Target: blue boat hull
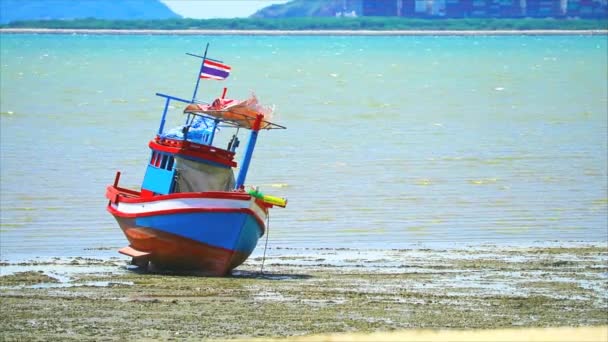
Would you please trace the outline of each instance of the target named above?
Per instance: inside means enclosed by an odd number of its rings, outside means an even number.
[[[115,217],[133,249],[144,252],[149,253],[145,258],[153,263],[156,267],[164,269],[194,270],[217,276],[225,275],[245,261],[253,251],[261,234],[261,229],[256,220],[245,214],[175,214],[154,216],[142,218],[125,218]]]
[[[129,255],[143,263],[149,261],[159,268],[200,271],[207,274],[220,276],[225,275],[245,261],[254,250],[260,237],[264,234],[267,208],[260,205],[258,200],[242,193],[189,193],[143,198],[134,193],[126,193],[115,187],[109,187],[107,196],[110,200],[107,209],[115,217],[131,246],[121,249],[121,253]]]

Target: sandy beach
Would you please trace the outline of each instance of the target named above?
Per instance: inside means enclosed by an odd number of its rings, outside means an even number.
[[[405,341],[428,342],[485,342],[489,341],[500,342],[549,342],[570,342],[574,341],[581,342],[603,342],[608,340],[608,325],[599,327],[582,327],[572,328],[568,327],[550,328],[499,329],[475,330],[412,330],[364,334],[335,334],[317,335],[271,340],[279,342],[336,342],[340,341],[357,342],[368,342],[372,341],[385,342],[400,342]]]
[[[493,35],[604,35],[608,34],[608,30],[473,30],[469,31],[439,30],[390,30],[385,31],[373,30],[200,30],[196,29],[188,30],[151,30],[147,29],[137,30],[99,29],[54,29],[32,28],[2,28],[0,33],[25,34],[99,34],[126,35],[260,35],[277,36],[282,35],[305,36],[349,35],[350,36],[451,36],[455,35],[462,36]]]

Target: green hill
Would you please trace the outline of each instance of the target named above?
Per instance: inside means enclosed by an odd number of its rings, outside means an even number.
[[[0,23],[5,23],[26,20],[52,20],[54,19],[65,20],[91,18],[114,20],[124,20],[135,19],[139,20],[180,18],[182,17],[172,11],[164,4],[159,0],[88,0],[84,1],[66,0],[0,0]]]
[[[358,14],[361,14],[362,0],[293,0],[283,4],[277,4],[266,7],[256,12],[250,17],[259,18],[282,18],[305,17],[333,17],[340,12],[350,12],[354,11]]]

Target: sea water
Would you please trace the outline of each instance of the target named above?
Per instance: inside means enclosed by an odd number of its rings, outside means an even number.
[[[228,86],[227,98],[246,99],[253,91],[263,104],[275,104],[274,122],[287,126],[288,130],[262,131],[246,182],[267,194],[289,198],[288,208],[271,210],[269,246],[307,248],[401,248],[497,244],[518,245],[585,242],[605,244],[608,238],[607,132],[608,128],[607,36],[278,36],[28,35],[0,34],[1,215],[0,240],[1,259],[111,254],[128,243],[111,215],[106,210],[105,187],[113,182],[116,170],[122,170],[121,186],[139,188],[150,153],[147,143],[156,133],[164,102],[155,92],[191,99],[201,60],[184,53],[202,54],[207,41],[211,44],[207,55],[232,66],[232,75],[225,81],[201,81],[198,98],[212,102]],[[182,118],[178,107],[172,115]]]

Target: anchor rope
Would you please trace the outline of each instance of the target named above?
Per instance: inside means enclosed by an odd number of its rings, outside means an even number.
[[[270,226],[270,211],[268,211],[266,227],[266,239],[263,256],[260,273],[263,274],[263,270],[265,261],[267,246],[268,246],[268,242]]]

